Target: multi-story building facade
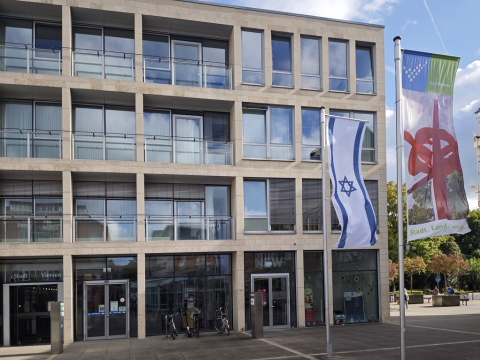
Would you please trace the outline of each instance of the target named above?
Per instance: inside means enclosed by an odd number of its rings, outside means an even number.
[[[132,336],[143,337],[165,333],[163,314],[182,309],[176,320],[180,329],[189,325],[195,308],[201,312],[202,330],[212,330],[217,308],[225,307],[237,332],[250,329],[250,291],[261,291],[264,295],[264,324],[267,328],[312,326],[324,324],[324,301],[329,301],[335,323],[389,321],[384,68],[384,32],[382,26],[186,1],[158,0],[130,1],[0,0],[0,108],[0,258],[3,318],[0,322],[3,346],[49,341],[49,302],[61,300],[65,303],[65,342]],[[339,224],[332,207],[322,208],[322,179],[330,194],[330,180],[321,178],[320,106],[328,113],[368,120],[362,155],[362,172],[377,215],[379,242],[369,249],[332,250],[339,236]],[[329,272],[324,275],[322,231],[328,231]],[[330,299],[323,299],[323,276],[330,278]],[[321,211],[327,211],[327,224],[323,224]]]

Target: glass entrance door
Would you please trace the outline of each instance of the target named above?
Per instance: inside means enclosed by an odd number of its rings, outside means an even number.
[[[263,300],[263,319],[264,327],[273,328],[279,328],[288,327],[290,323],[290,299],[289,274],[256,274],[251,276],[251,291],[256,292],[261,292]]]
[[[12,286],[10,286],[10,339],[11,345],[24,345],[47,342],[50,342],[50,306],[51,302],[58,301],[58,285],[54,284],[50,285]]]
[[[175,146],[175,163],[194,164],[198,164],[202,163],[202,145],[203,138],[202,117],[196,116],[191,116],[173,115],[174,126]]]
[[[84,282],[84,294],[85,340],[120,338],[124,338],[129,336],[129,281],[118,281]]]

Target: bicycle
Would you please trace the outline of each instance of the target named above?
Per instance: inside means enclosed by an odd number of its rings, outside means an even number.
[[[166,325],[166,338],[170,337],[169,336],[168,327],[170,330],[170,336],[174,341],[178,334],[175,323],[174,318],[177,314],[178,316],[178,312],[174,314],[167,314],[165,315]]]
[[[224,332],[228,337],[230,328],[229,325],[229,319],[227,318],[227,314],[224,312],[222,307],[220,307],[220,309],[215,312],[220,314],[216,317],[214,324],[215,329],[219,332]]]
[[[195,334],[199,339],[200,333],[200,311],[197,309],[195,309],[193,313],[193,321],[194,329],[193,334]]]

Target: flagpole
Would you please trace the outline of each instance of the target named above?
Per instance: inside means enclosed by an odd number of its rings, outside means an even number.
[[[324,274],[325,314],[326,336],[326,342],[327,346],[325,358],[334,358],[332,345],[330,342],[330,319],[329,292],[328,249],[327,238],[327,211],[326,172],[326,138],[327,134],[326,129],[325,112],[325,108],[323,105],[320,109],[321,113],[322,145],[322,193],[323,209],[322,213],[323,219],[323,241],[324,247],[323,256]]]
[[[395,44],[394,50],[395,68],[396,98],[396,151],[397,173],[397,210],[398,240],[399,278],[400,327],[401,335],[401,360],[405,360],[406,345],[405,340],[405,298],[404,291],[405,287],[404,280],[404,250],[403,227],[403,188],[402,165],[402,152],[403,148],[402,141],[402,135],[403,131],[401,111],[402,87],[401,48],[401,36],[397,36],[393,39]]]

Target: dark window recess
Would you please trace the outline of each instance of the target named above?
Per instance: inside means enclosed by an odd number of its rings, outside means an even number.
[[[323,207],[322,184],[322,179],[302,179],[302,202],[303,224],[303,231],[323,231]]]
[[[295,179],[270,179],[270,211],[271,231],[295,231],[296,216],[295,207]]]

